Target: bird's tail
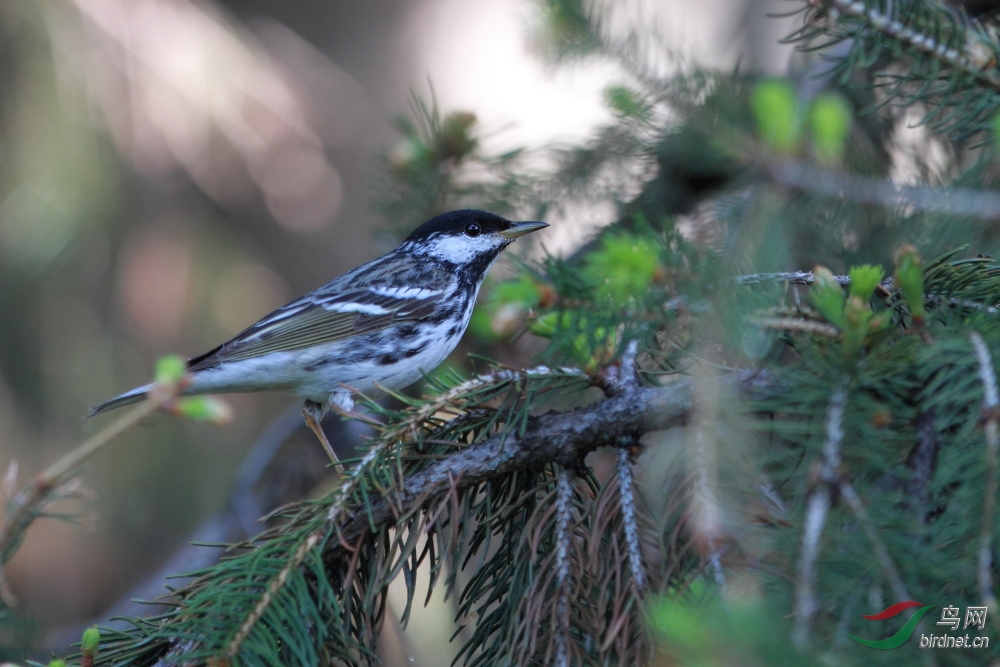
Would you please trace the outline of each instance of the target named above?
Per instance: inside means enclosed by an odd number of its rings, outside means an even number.
[[[101,413],[145,400],[148,393],[154,385],[150,384],[144,386],[138,387],[109,400],[98,405],[91,409],[86,417],[89,418]]]

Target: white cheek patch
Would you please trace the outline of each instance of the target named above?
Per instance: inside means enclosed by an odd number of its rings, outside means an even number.
[[[441,260],[460,264],[469,262],[478,256],[496,249],[503,245],[503,241],[494,237],[484,235],[474,238],[463,235],[448,234],[435,236],[428,240],[424,253]]]

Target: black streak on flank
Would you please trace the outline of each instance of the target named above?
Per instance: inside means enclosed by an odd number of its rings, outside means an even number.
[[[329,365],[335,361],[335,357],[331,356],[316,360],[303,366],[303,370],[307,372],[314,372],[321,368]]]
[[[412,324],[408,324],[400,327],[397,334],[400,340],[407,340],[411,339],[415,337],[420,333],[417,327]]]
[[[377,359],[377,363],[384,366],[390,365],[394,364],[398,362],[400,357],[399,354],[394,352],[380,355]]]

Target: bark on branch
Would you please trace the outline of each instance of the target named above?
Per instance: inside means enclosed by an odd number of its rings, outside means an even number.
[[[499,434],[462,450],[406,480],[405,487],[392,500],[382,499],[373,504],[370,511],[361,510],[345,523],[342,537],[350,543],[372,524],[378,526],[394,519],[400,511],[404,513],[428,497],[456,488],[464,488],[520,470],[534,469],[553,462],[568,467],[578,466],[589,452],[605,446],[612,446],[624,436],[641,436],[647,433],[664,430],[684,424],[692,410],[691,381],[686,378],[661,387],[644,387],[635,382],[626,382],[617,374],[612,382],[606,383],[605,390],[610,394],[605,400],[566,412],[549,412],[531,418],[523,437],[510,432],[505,438]],[[774,374],[762,371],[740,371],[727,376],[727,383],[740,394],[761,399],[779,389]]]

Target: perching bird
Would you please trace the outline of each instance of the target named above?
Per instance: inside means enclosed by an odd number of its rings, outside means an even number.
[[[440,215],[422,224],[393,251],[344,274],[324,286],[272,312],[230,340],[188,362],[184,395],[280,390],[287,390],[305,398],[303,416],[334,462],[336,456],[318,423],[330,408],[345,414],[353,409],[352,390],[377,398],[381,388],[397,390],[408,386],[439,365],[453,351],[467,327],[484,277],[499,255],[514,239],[549,226],[542,222],[513,222],[485,211],[459,210]],[[94,407],[89,416],[144,400],[153,385],[141,386]]]

